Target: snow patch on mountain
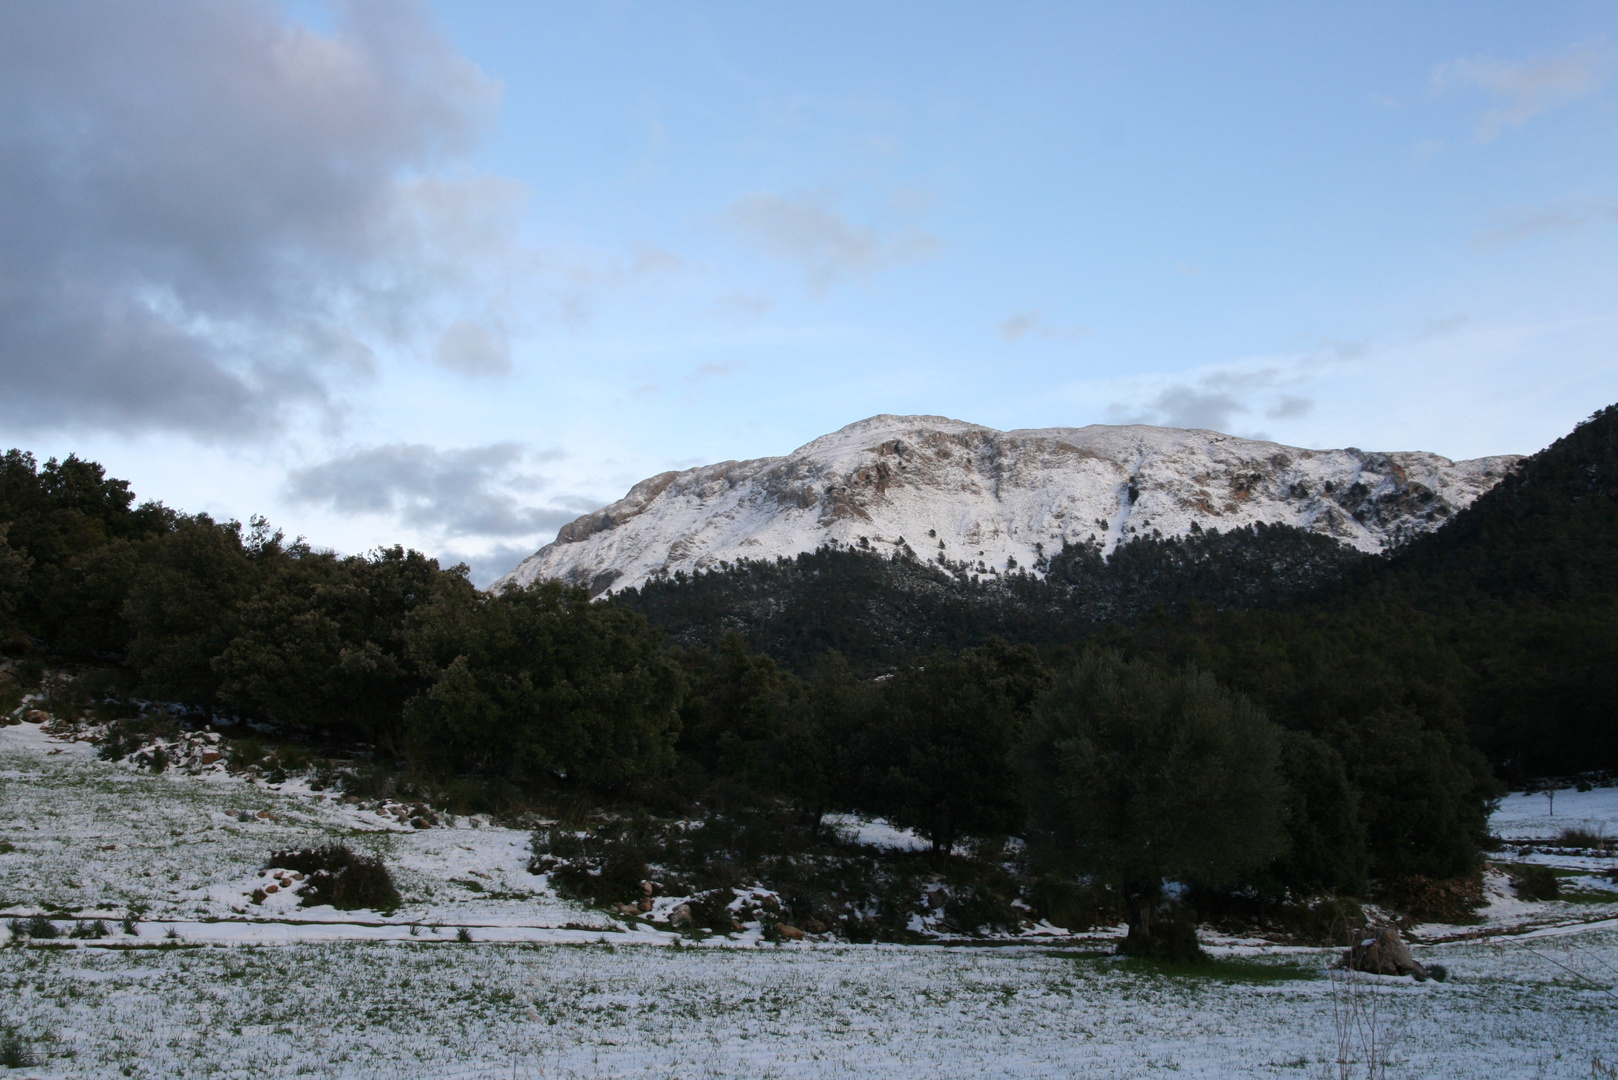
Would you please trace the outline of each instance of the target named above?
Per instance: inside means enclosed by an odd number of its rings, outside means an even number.
[[[984,572],[1029,568],[1067,543],[1097,543],[1105,552],[1132,538],[1265,523],[1310,528],[1372,553],[1438,526],[1495,484],[1521,459],[1511,454],[1456,462],[1431,453],[1304,449],[1213,432],[1137,425],[1002,431],[943,417],[879,415],[847,426],[782,457],[727,462],[653,476],[635,485],[623,499],[562,527],[555,539],[494,584],[495,588],[553,578],[603,591],[639,585],[658,575],[714,569],[736,560],[789,556],[828,544],[966,563]]]

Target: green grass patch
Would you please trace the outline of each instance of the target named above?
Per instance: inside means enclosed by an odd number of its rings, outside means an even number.
[[[1231,984],[1264,984],[1317,979],[1322,974],[1318,968],[1295,962],[1276,963],[1228,958],[1209,958],[1200,962],[1186,963],[1164,960],[1132,957],[1119,961],[1118,969],[1146,976],[1180,979],[1198,979]]]
[[[1060,958],[1093,961],[1105,959],[1117,955],[1109,950],[1053,950],[1043,955]]]
[[[1618,903],[1618,892],[1607,890],[1588,890],[1573,888],[1563,888],[1559,894],[1559,899],[1567,903],[1599,905]]]

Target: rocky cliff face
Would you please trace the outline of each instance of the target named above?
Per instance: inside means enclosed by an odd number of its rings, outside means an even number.
[[[1498,481],[1520,459],[1504,455],[1457,462],[1429,453],[1302,449],[1211,432],[1135,425],[1001,431],[940,417],[881,415],[850,425],[781,457],[718,464],[651,477],[634,486],[624,499],[562,527],[557,537],[494,586],[556,577],[600,591],[637,585],[658,574],[714,568],[737,559],[791,555],[831,543],[889,553],[908,547],[923,559],[945,558],[983,570],[1029,567],[1068,543],[1094,541],[1107,550],[1136,536],[1264,523],[1292,525],[1325,533],[1369,552],[1437,527]]]

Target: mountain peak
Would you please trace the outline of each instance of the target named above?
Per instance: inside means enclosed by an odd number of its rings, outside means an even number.
[[[599,591],[637,585],[657,575],[708,569],[738,559],[788,556],[829,544],[964,563],[987,573],[1034,565],[1066,543],[1094,543],[1106,550],[1135,537],[1264,523],[1292,525],[1325,533],[1365,551],[1377,551],[1438,526],[1496,483],[1520,459],[1504,455],[1457,462],[1429,453],[1302,449],[1205,430],[1119,424],[1003,431],[945,417],[879,414],[848,425],[783,456],[721,463],[653,476],[635,485],[623,499],[562,527],[555,539],[494,585],[558,578]]]

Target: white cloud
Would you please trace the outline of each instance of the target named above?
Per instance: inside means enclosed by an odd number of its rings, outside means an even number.
[[[1059,401],[1071,424],[1088,415],[1104,422],[1193,426],[1309,447],[1357,446],[1382,450],[1426,450],[1454,458],[1536,451],[1602,406],[1618,398],[1618,377],[1610,360],[1618,346],[1618,319],[1604,313],[1578,318],[1489,318],[1455,315],[1413,323],[1365,342],[1326,343],[1312,350],[1253,357],[1176,372],[1085,379],[1060,386],[1040,397],[1040,408]],[[1271,435],[1256,429],[1260,421],[1271,427]]]
[[[1604,44],[1577,45],[1556,55],[1540,55],[1515,63],[1482,58],[1459,59],[1437,66],[1432,75],[1433,85],[1442,91],[1456,86],[1477,87],[1495,98],[1500,103],[1480,116],[1475,133],[1479,142],[1490,142],[1508,128],[1517,128],[1538,114],[1594,93],[1602,84],[1613,62],[1613,50]]]
[[[684,382],[693,385],[699,384],[712,380],[727,377],[740,371],[745,366],[738,362],[707,362],[699,365],[684,377]]]

